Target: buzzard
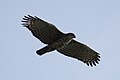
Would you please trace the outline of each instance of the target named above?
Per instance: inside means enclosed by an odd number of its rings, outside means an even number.
[[[100,56],[99,53],[98,53],[86,45],[77,41],[73,39],[73,38],[77,37],[72,33],[66,33],[66,34],[62,32],[55,27],[56,26],[43,20],[35,16],[34,17],[29,15],[26,16],[25,15],[22,21],[22,25],[30,30],[33,35],[34,36],[39,39],[39,40],[45,44],[46,44],[46,46],[36,51],[36,52],[38,55],[42,55],[48,52],[50,52],[56,50],[62,54],[66,55],[66,56],[75,58],[85,63],[89,66],[90,65],[92,67],[97,65],[95,64],[99,64],[100,58],[99,60]]]

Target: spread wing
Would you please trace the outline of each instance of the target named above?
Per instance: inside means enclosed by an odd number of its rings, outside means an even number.
[[[63,48],[58,50],[57,51],[67,56],[75,58],[79,60],[80,60],[85,63],[89,66],[90,65],[91,66],[95,65],[96,67],[96,62],[98,65],[98,61],[100,61],[99,57],[100,59],[99,53],[96,52],[84,44],[78,42],[74,40],[73,39],[70,43]]]
[[[32,33],[32,34],[42,42],[46,44],[50,44],[54,42],[60,38],[65,34],[63,33],[57,29],[54,25],[42,20],[39,18],[35,16],[36,17],[33,17],[29,15],[28,16],[24,16],[23,21],[22,20],[23,24],[21,24],[25,27],[27,27]]]

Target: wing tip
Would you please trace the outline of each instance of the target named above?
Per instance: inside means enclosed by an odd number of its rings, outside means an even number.
[[[22,24],[20,24],[24,26],[22,27],[27,27],[27,28],[32,25],[34,20],[36,20],[36,19],[35,15],[34,17],[30,15],[26,15],[22,18],[22,22],[21,20]]]
[[[100,56],[97,55],[97,56],[92,59],[86,62],[88,63],[86,63],[87,65],[92,67],[97,66],[98,63],[99,65],[100,60]]]
[[[84,60],[82,58],[81,62],[82,60],[87,66],[91,66],[92,67],[97,66],[98,63],[99,65],[100,59],[100,54],[98,52],[94,57],[88,58],[90,59]]]

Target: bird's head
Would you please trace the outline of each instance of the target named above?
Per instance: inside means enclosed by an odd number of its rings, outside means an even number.
[[[68,33],[67,35],[73,38],[77,38],[76,37],[73,33]]]

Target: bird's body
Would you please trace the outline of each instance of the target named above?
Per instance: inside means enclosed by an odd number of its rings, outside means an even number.
[[[52,46],[53,44],[53,48],[54,46],[57,50],[60,49],[61,49],[65,46],[71,42],[72,38],[74,38],[74,36],[66,34],[67,35],[65,35],[61,38],[57,40],[57,41],[51,44]]]
[[[48,52],[50,52],[56,50],[61,53],[67,56],[75,58],[82,61],[88,65],[94,66],[93,65],[97,66],[96,65],[97,62],[98,64],[99,58],[100,58],[99,53],[96,52],[84,44],[78,42],[74,40],[75,36],[73,33],[66,33],[68,34],[63,33],[57,29],[54,25],[42,20],[42,19],[39,18],[35,16],[36,17],[33,17],[29,15],[28,16],[24,16],[23,21],[21,22],[25,22],[23,24],[23,26],[28,28],[36,38],[37,38],[42,42],[45,44],[46,44],[48,45],[44,47],[36,51],[36,52],[38,55],[42,55]]]
[[[57,40],[53,43],[52,43],[41,49],[37,51],[37,54],[40,55],[45,54],[43,53],[49,52],[55,50],[59,50],[63,48],[65,47],[63,46],[65,46],[71,42],[72,38],[76,37],[73,35],[75,34],[69,33],[67,34],[64,35],[64,36]],[[44,50],[43,51],[43,49],[44,49]]]

